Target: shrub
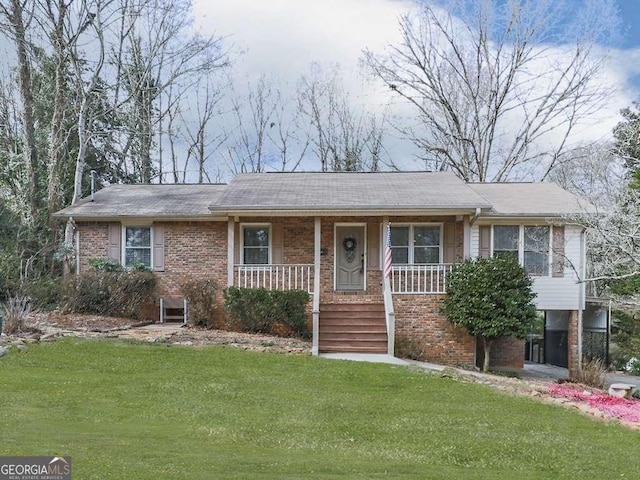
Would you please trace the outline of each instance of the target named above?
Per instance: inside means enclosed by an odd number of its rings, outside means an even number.
[[[224,291],[225,307],[230,315],[230,328],[253,333],[264,333],[276,335],[286,335],[290,334],[306,338],[310,336],[307,322],[306,307],[309,300],[309,295],[306,291],[295,290],[285,291],[229,287]]]
[[[35,307],[42,310],[51,310],[55,308],[59,305],[62,293],[62,279],[58,277],[42,277],[37,280],[33,281],[26,285],[23,289],[32,302]]]
[[[600,389],[604,388],[606,379],[605,375],[606,373],[606,368],[605,363],[598,359],[594,359],[594,360],[583,362],[581,370],[574,372],[572,377],[569,379],[573,382],[582,384]]]
[[[481,337],[484,345],[484,358],[483,371],[488,371],[491,347],[494,341],[502,336],[520,338],[525,338],[537,316],[533,300],[535,296],[531,289],[532,281],[522,266],[511,256],[472,259],[456,265],[448,278],[447,296],[443,301],[442,311],[452,324],[466,329],[471,336]]]
[[[103,273],[95,271],[88,271],[77,276],[71,277],[65,282],[62,306],[64,311],[78,313],[92,313],[101,315],[120,316],[134,318],[141,318],[148,302],[156,287],[157,279],[153,273],[136,271],[110,272]]]
[[[218,287],[216,281],[212,279],[204,279],[200,280],[192,280],[184,284],[181,289],[183,295],[188,302],[188,323],[195,326],[201,326],[209,328],[219,328],[220,326],[217,321],[217,310],[216,306],[217,302],[217,294]]]
[[[395,338],[395,345],[394,347],[396,356],[414,360],[423,361],[426,356],[426,346],[424,343],[405,336],[399,336]]]
[[[8,299],[3,307],[4,315],[3,330],[5,334],[12,335],[24,331],[26,319],[30,312],[31,306],[29,298],[24,296],[16,296]]]
[[[636,358],[637,357],[633,357],[625,364],[625,369],[628,374],[633,375],[635,376],[640,375],[640,359]]]
[[[92,258],[88,259],[87,263],[89,268],[97,272],[107,273],[120,272],[125,271],[125,268],[117,261],[109,258],[103,257],[98,258]]]

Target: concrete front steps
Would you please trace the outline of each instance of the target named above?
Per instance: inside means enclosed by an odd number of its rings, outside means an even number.
[[[319,353],[365,353],[386,354],[388,349],[384,303],[324,303],[320,305],[319,330]]]

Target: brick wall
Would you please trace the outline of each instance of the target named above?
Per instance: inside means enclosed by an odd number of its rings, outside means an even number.
[[[227,277],[227,224],[223,222],[162,222],[165,228],[165,271],[157,272],[160,279],[159,296],[180,296],[180,289],[183,284],[191,279],[204,278],[212,278],[216,280],[221,290],[226,287]]]
[[[103,258],[108,256],[108,223],[100,222],[87,222],[83,223],[77,223],[80,241],[80,271],[86,271],[88,267],[87,262],[89,258]]]
[[[571,311],[570,313],[568,325],[568,337],[567,341],[568,355],[568,371],[570,378],[574,378],[577,374],[580,368],[578,348],[578,311]]]
[[[524,366],[524,340],[502,337],[494,342],[491,348],[490,359],[490,367],[522,369]],[[478,343],[482,349],[483,348],[480,341]]]
[[[159,272],[159,296],[180,296],[180,285],[192,278],[213,277],[223,289],[227,285],[227,222],[160,222],[165,228],[165,272]],[[396,336],[404,336],[425,341],[427,348],[427,360],[443,364],[471,366],[474,361],[474,341],[464,330],[454,327],[438,312],[442,295],[394,295],[394,303],[396,314]],[[321,246],[325,252],[321,257],[320,269],[322,301],[345,302],[382,302],[382,273],[380,268],[370,268],[367,273],[367,291],[365,295],[349,292],[334,292],[334,223],[363,223],[379,225],[383,217],[329,217],[321,219]],[[240,218],[239,223],[257,222],[262,223],[281,224],[283,229],[283,259],[285,263],[314,263],[314,218],[279,218]],[[80,238],[81,268],[86,271],[86,259],[93,257],[105,257],[108,253],[108,223],[79,223]],[[494,357],[498,362],[514,365],[523,358],[523,350],[521,345],[507,343],[503,348],[494,347]],[[450,217],[392,217],[391,222],[399,223],[442,221],[452,221]],[[456,225],[456,257],[461,259],[463,250],[463,232],[462,221]]]
[[[426,361],[453,366],[459,366],[472,367],[474,362],[474,339],[467,334],[465,330],[451,325],[446,318],[439,311],[443,295],[394,295],[394,307],[396,315],[396,339],[406,337],[424,343],[426,347]]]

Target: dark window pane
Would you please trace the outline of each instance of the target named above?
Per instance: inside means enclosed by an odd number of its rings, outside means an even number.
[[[392,264],[408,264],[408,254],[409,250],[408,247],[392,247]]]
[[[409,245],[409,227],[391,227],[391,244],[393,247],[398,246],[403,247],[401,246],[408,247]]]
[[[243,235],[244,235],[244,246],[268,247],[269,243],[269,231],[268,227],[245,227]]]
[[[420,264],[440,263],[439,247],[416,247],[414,250],[414,263]]]
[[[250,247],[244,249],[244,264],[269,264],[268,253],[268,247]]]
[[[126,247],[151,247],[150,231],[150,227],[127,227],[125,236],[126,238]]]
[[[125,248],[125,265],[128,266],[135,262],[137,263],[141,263],[148,267],[151,267],[151,248]]]
[[[518,250],[518,246],[519,226],[494,226],[494,250]]]
[[[417,246],[436,246],[440,245],[440,226],[415,226],[414,229],[414,244]]]
[[[528,251],[547,252],[549,245],[549,227],[543,226],[524,227],[524,250]]]
[[[524,264],[526,271],[532,275],[548,275],[548,254],[544,253],[536,252],[524,252]]]

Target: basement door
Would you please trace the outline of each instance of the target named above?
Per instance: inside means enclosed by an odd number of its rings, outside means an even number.
[[[365,264],[365,225],[338,225],[335,230],[335,278],[336,290],[347,291],[361,291],[365,290],[366,265]]]

